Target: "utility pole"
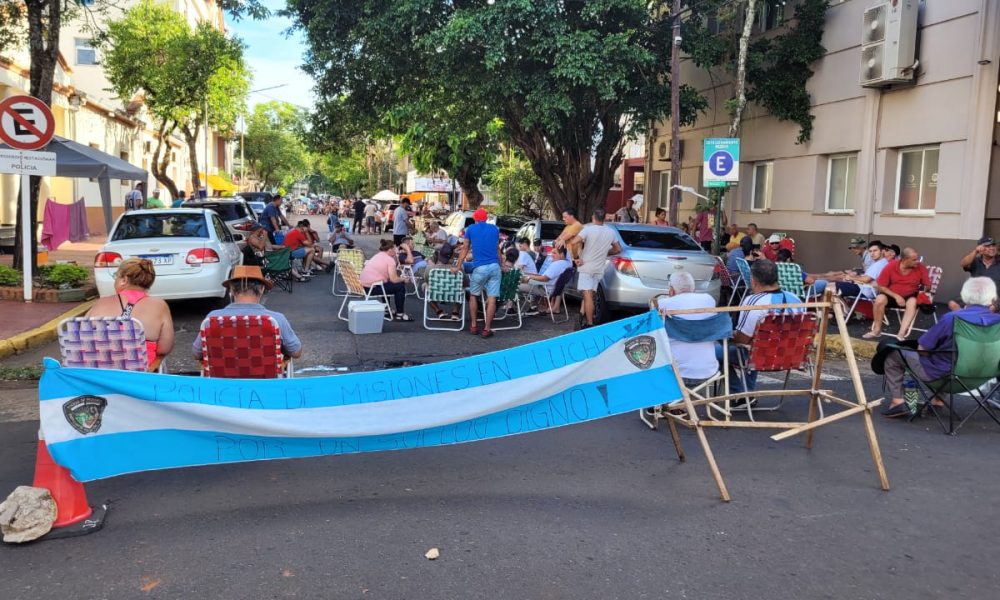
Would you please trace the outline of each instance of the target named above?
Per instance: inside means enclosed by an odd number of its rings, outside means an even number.
[[[681,8],[681,0],[673,0],[671,15],[673,23],[671,62],[671,123],[670,176],[669,223],[675,227],[679,226],[680,179],[681,171],[680,142],[679,134],[680,102],[680,62],[681,26],[680,16]]]

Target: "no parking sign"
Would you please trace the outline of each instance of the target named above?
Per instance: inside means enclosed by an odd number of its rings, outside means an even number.
[[[703,186],[707,188],[722,187],[738,183],[739,177],[740,140],[736,138],[708,138],[704,140],[703,165]]]

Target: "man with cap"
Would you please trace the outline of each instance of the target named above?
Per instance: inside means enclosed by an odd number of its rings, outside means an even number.
[[[979,239],[976,247],[961,259],[960,265],[963,270],[969,273],[971,277],[987,277],[993,280],[1000,289],[1000,264],[997,260],[997,247],[993,236],[986,235]],[[958,310],[963,306],[955,300],[951,300],[948,304],[951,310]]]
[[[234,268],[231,278],[222,283],[229,292],[232,302],[224,308],[211,311],[206,317],[218,317],[256,315],[266,315],[272,317],[278,325],[280,333],[282,350],[286,357],[299,358],[302,352],[302,344],[284,315],[278,312],[266,309],[260,302],[263,295],[273,287],[272,283],[265,278],[259,266],[238,265]],[[202,343],[200,332],[193,343],[193,353],[196,359],[202,359]],[[245,341],[248,346],[256,344],[257,340],[249,338]]]
[[[863,262],[863,270],[853,269],[857,272],[860,273],[868,270],[874,262],[867,251],[870,245],[864,236],[854,236],[849,242],[848,249],[856,256],[860,257]]]
[[[487,297],[484,313],[484,327],[481,335],[485,338],[493,337],[492,324],[496,307],[496,300],[499,295],[502,274],[501,267],[501,256],[499,247],[500,235],[499,229],[495,225],[487,223],[488,215],[484,209],[480,208],[473,213],[474,224],[466,228],[458,265],[464,265],[470,250],[472,254],[469,294],[470,332],[474,335],[479,334],[477,323],[477,303],[479,295],[485,290]],[[460,266],[456,266],[451,269],[454,273],[459,272]]]
[[[772,234],[767,240],[767,243],[762,246],[761,251],[764,257],[773,262],[778,262],[778,258],[777,253],[780,248],[782,239],[780,235],[776,234]]]

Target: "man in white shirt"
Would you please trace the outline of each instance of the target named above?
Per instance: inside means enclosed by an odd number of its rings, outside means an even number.
[[[671,338],[670,343],[671,354],[687,386],[693,386],[714,375],[719,370],[719,362],[716,356],[714,341],[696,342],[685,342]],[[713,309],[717,304],[710,294],[695,292],[695,281],[692,275],[684,270],[670,275],[669,286],[669,298],[661,298],[658,302],[659,311],[690,309]],[[698,321],[710,318],[717,313],[694,313],[679,315],[675,317],[686,320]]]
[[[555,292],[556,282],[564,272],[573,266],[566,257],[566,247],[554,248],[550,255],[552,260],[541,274],[523,274],[523,280],[528,281],[544,282],[545,298],[541,299],[545,302],[547,313],[558,313],[561,309],[559,297],[553,298],[551,304],[549,300]],[[536,293],[539,286],[535,284],[524,284],[518,289],[523,293]],[[530,305],[525,315],[534,315],[538,313],[537,303]]]
[[[603,278],[608,256],[620,253],[621,249],[616,232],[604,224],[606,215],[604,209],[596,209],[592,216],[592,222],[584,227],[578,234],[566,244],[574,249],[584,244],[575,262],[578,268],[577,288],[583,295],[581,327],[594,326],[594,294]]]
[[[448,241],[448,234],[442,229],[441,229],[437,220],[429,220],[427,224],[427,228],[425,235],[426,244],[435,250],[438,249]]]
[[[836,288],[838,295],[853,297],[860,295],[868,299],[875,299],[875,284],[884,267],[888,264],[888,260],[884,257],[881,242],[873,241],[867,249],[867,257],[871,261],[862,275],[857,275],[851,271],[844,272],[843,280],[836,283]]]
[[[373,202],[369,202],[364,209],[366,232],[370,234],[375,232],[375,216],[378,211],[378,206]]]
[[[521,270],[522,275],[539,274],[534,259],[529,252],[530,246],[530,241],[523,237],[517,240],[518,257],[514,264],[515,267]]]

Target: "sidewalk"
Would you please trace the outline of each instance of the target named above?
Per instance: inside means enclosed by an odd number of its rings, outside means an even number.
[[[27,303],[16,301],[0,301],[0,359],[22,352],[27,349],[37,347],[56,339],[58,324],[62,319],[84,315],[93,303],[89,301],[80,303]],[[74,243],[66,242],[58,250],[49,251],[49,264],[59,261],[71,261],[91,271],[95,254],[105,244],[106,236],[93,236],[86,241]],[[11,254],[0,255],[0,264],[11,266],[13,258]]]

